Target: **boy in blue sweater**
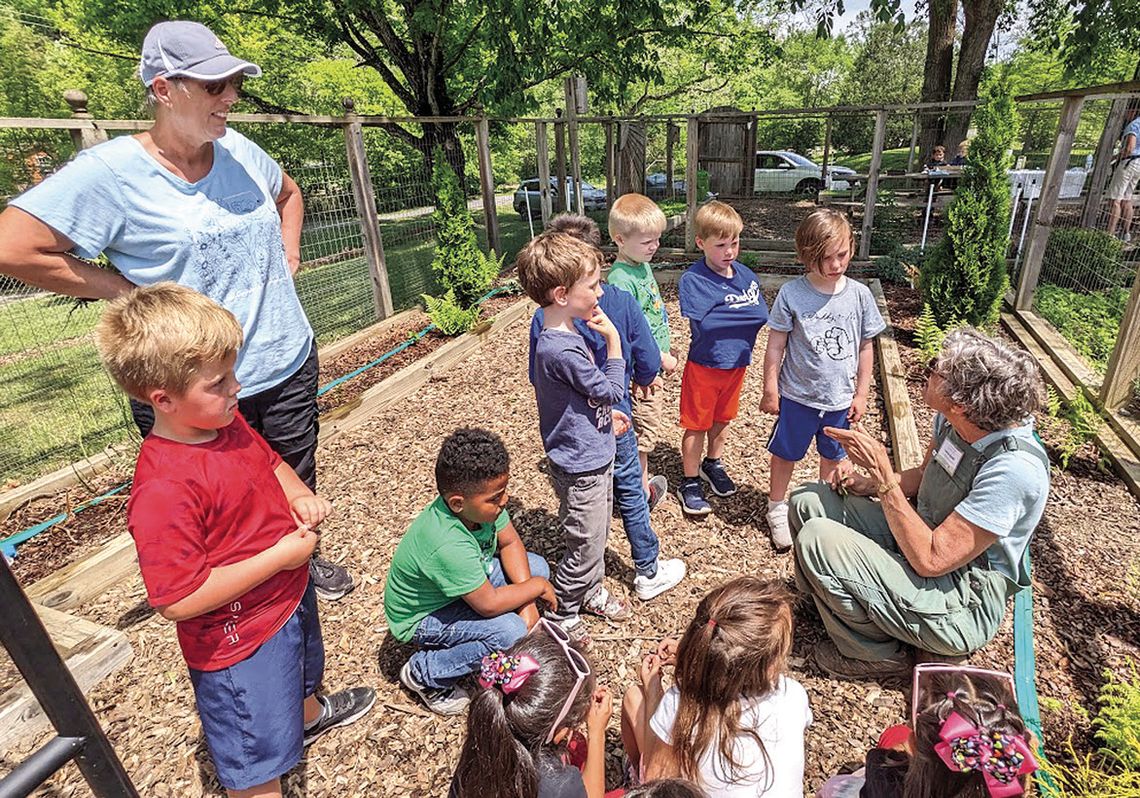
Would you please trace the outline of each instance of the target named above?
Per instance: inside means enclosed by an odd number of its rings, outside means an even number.
[[[756,336],[769,316],[756,274],[736,260],[743,223],[734,208],[716,200],[702,206],[695,217],[696,244],[705,254],[682,275],[679,285],[680,312],[690,321],[691,341],[681,385],[680,422],[685,431],[681,445],[684,479],[677,494],[686,515],[705,516],[712,510],[703,493],[702,478],[718,497],[732,496],[738,489],[721,462],[728,424],[737,415],[746,367],[750,364]],[[707,455],[702,459],[707,439]]]
[[[650,507],[644,490],[636,432],[632,428],[617,436],[613,476],[613,492],[628,540],[635,568],[634,591],[639,599],[647,601],[677,585],[686,573],[685,563],[679,559],[659,559],[659,540],[650,523]],[[603,283],[598,305],[613,323],[620,337],[625,365],[625,392],[621,401],[613,406],[614,415],[631,416],[631,397],[628,388],[632,381],[635,391],[646,392],[656,389],[657,376],[661,366],[660,350],[636,299],[624,290]],[[550,222],[548,230],[567,233],[595,247],[600,247],[601,239],[597,224],[588,217],[561,213]],[[574,327],[583,337],[599,369],[604,367],[609,354],[604,337],[588,327],[584,320],[574,319]],[[546,313],[540,308],[531,319],[529,373],[531,384],[535,383],[534,357],[536,344],[543,328]]]
[[[534,346],[534,383],[543,445],[549,460],[549,472],[560,503],[559,517],[564,530],[565,552],[552,578],[558,605],[551,618],[569,632],[580,626],[580,610],[617,621],[628,616],[628,605],[604,588],[604,553],[613,503],[613,462],[616,451],[611,406],[622,401],[626,391],[626,376],[620,334],[599,306],[602,257],[599,250],[567,234],[553,231],[538,235],[521,250],[516,260],[518,279],[527,295],[544,310],[543,328]],[[583,337],[573,323],[580,319],[605,339],[607,352],[604,368],[599,369]]]

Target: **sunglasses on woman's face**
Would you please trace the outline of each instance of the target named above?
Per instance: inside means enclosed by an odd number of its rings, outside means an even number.
[[[199,83],[208,95],[213,96],[218,96],[222,94],[228,85],[232,85],[237,93],[240,94],[244,80],[244,74],[239,74],[222,79],[213,81],[200,81]]]
[[[568,632],[558,625],[543,617],[539,622],[543,629],[560,645],[568,662],[577,677],[574,687],[569,692],[564,703],[543,744],[549,744],[553,739],[562,722],[565,718],[578,695],[582,685],[591,672],[590,666],[581,653],[571,646],[571,642]]]

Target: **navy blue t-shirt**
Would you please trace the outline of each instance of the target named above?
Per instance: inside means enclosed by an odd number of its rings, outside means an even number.
[[[710,270],[703,257],[688,268],[679,281],[680,314],[690,320],[691,338],[688,360],[709,368],[732,369],[750,365],[757,334],[768,318],[768,309],[760,289],[759,279],[749,268],[738,262],[733,262],[733,274],[730,279]]]

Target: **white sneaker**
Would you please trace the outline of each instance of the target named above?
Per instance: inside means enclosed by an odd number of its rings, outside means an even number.
[[[767,519],[770,530],[771,540],[774,548],[779,552],[787,551],[791,547],[793,542],[788,517],[788,502],[784,500],[775,502],[770,501],[767,513]]]
[[[456,686],[444,689],[430,688],[419,683],[411,673],[410,660],[402,666],[399,676],[401,683],[418,697],[429,710],[441,715],[454,715],[462,713],[468,706],[470,699],[468,693],[463,688]]]
[[[641,575],[634,576],[634,592],[641,601],[647,601],[674,587],[684,578],[687,569],[685,563],[678,558],[658,560],[656,575],[652,578]]]

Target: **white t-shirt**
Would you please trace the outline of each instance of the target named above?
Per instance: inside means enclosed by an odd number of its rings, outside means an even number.
[[[804,732],[813,719],[805,690],[797,681],[782,676],[776,689],[761,698],[747,700],[741,714],[741,727],[755,729],[764,745],[767,761],[750,735],[740,734],[734,750],[735,758],[740,767],[734,780],[718,754],[719,740],[714,738],[699,764],[700,785],[711,798],[802,798],[804,769]],[[649,723],[653,733],[666,744],[673,745],[672,732],[680,697],[678,689],[674,686],[665,693]],[[772,772],[768,771],[767,762],[772,763]]]

